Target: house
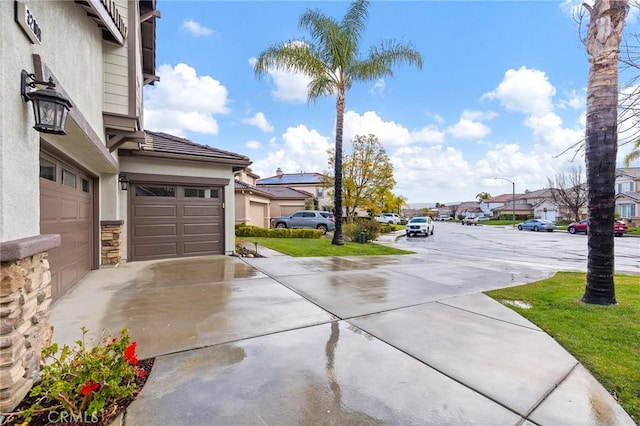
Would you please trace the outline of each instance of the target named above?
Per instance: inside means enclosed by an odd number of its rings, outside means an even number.
[[[328,177],[320,173],[307,173],[303,172],[297,173],[284,173],[278,168],[275,176],[259,179],[255,182],[258,187],[265,186],[272,187],[286,187],[302,191],[310,194],[318,200],[318,205],[320,210],[331,210],[333,204],[333,200],[330,195],[330,189],[328,185]]]
[[[211,254],[225,254],[234,251],[234,173],[251,164],[246,156],[214,149],[166,134],[144,131],[143,86],[161,83],[155,73],[155,24],[160,15],[155,0],[28,1],[0,1],[3,48],[0,52],[3,74],[0,84],[3,103],[1,115],[2,200],[0,204],[0,256],[2,263],[0,305],[12,322],[1,324],[8,343],[0,348],[0,358],[7,361],[0,366],[0,412],[11,411],[24,396],[39,371],[40,351],[52,334],[48,323],[49,307],[90,270],[129,261]]]
[[[483,216],[483,212],[480,207],[480,203],[476,201],[471,201],[467,202],[463,202],[459,204],[456,210],[456,215],[466,217],[478,217]]]
[[[275,195],[264,188],[258,188],[255,183],[259,176],[253,173],[249,167],[236,173],[234,185],[235,185],[235,222],[243,224],[268,228],[270,226],[271,202]]]
[[[640,226],[640,168],[622,168],[616,170],[615,207],[615,212],[623,219],[636,226]]]

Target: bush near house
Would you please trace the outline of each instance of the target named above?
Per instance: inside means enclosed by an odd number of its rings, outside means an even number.
[[[235,228],[235,233],[236,237],[257,237],[280,238],[302,238],[319,239],[324,235],[323,231],[315,229],[300,229],[278,228],[265,228],[248,225],[238,224]]]
[[[366,236],[366,241],[372,241],[378,238],[379,234],[392,232],[394,229],[393,225],[383,224],[369,218],[356,218],[350,223],[343,224],[343,234],[352,241],[357,241],[358,235],[362,232],[364,232]]]

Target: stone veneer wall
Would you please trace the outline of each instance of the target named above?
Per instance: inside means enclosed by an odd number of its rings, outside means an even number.
[[[115,221],[101,221],[101,265],[118,265],[122,258],[121,248],[122,236],[122,226],[124,222],[120,219]]]
[[[51,277],[46,251],[15,260],[5,261],[3,256],[0,273],[0,412],[12,411],[22,400],[29,391],[39,374],[41,366],[41,351],[44,346],[50,344],[53,328],[48,322],[51,302]]]

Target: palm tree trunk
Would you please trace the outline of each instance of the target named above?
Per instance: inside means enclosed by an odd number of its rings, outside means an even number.
[[[342,145],[345,102],[345,96],[344,89],[338,91],[336,106],[336,110],[337,114],[336,121],[335,159],[335,168],[334,172],[335,180],[335,200],[334,204],[335,210],[335,229],[332,241],[332,245],[344,245],[344,240],[342,230],[342,178],[343,174],[342,170],[343,150]]]
[[[617,151],[618,62],[619,47],[627,9],[626,0],[596,0],[593,7],[587,37],[587,51],[590,56],[590,65],[587,95],[586,148],[585,153],[587,178],[589,223],[588,242],[587,279],[585,293],[581,301],[588,303],[606,305],[616,304],[614,284],[614,244],[615,178]]]

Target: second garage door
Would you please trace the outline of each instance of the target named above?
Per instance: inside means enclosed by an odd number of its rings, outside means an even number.
[[[203,187],[157,184],[131,184],[131,194],[129,260],[145,260],[215,254],[224,254],[223,215],[223,187]]]

